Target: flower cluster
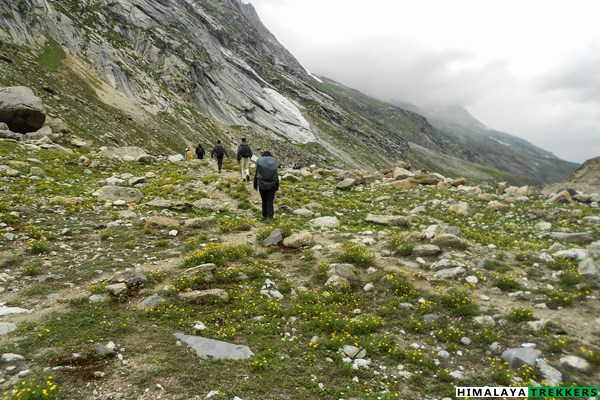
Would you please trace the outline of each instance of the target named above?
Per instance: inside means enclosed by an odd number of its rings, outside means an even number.
[[[11,400],[21,400],[58,399],[57,386],[53,381],[53,376],[49,376],[43,380],[42,379],[24,380],[18,385],[14,385],[12,389],[3,392],[3,398]]]

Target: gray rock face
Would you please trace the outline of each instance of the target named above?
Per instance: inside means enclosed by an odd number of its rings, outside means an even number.
[[[517,369],[523,365],[526,364],[535,368],[537,359],[540,357],[541,353],[540,351],[533,348],[513,348],[505,350],[500,357],[509,364],[512,369]]]
[[[25,133],[38,131],[44,124],[46,117],[42,100],[34,95],[33,91],[29,88],[21,86],[7,87],[0,88],[0,122],[4,122],[12,132]]]
[[[98,197],[99,200],[108,201],[123,201],[127,203],[137,203],[144,197],[141,191],[135,188],[131,188],[114,186],[105,186],[94,192],[94,195]]]
[[[186,335],[182,333],[175,333],[174,336],[182,342],[190,346],[202,360],[211,359],[224,359],[239,360],[251,358],[255,355],[248,346],[238,345],[216,340],[190,335]]]

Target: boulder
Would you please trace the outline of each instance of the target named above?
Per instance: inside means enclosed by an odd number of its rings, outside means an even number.
[[[48,126],[44,126],[34,132],[29,132],[24,135],[24,139],[27,141],[34,142],[50,136],[53,134],[52,129]]]
[[[230,297],[228,292],[222,289],[214,288],[216,289],[198,290],[187,292],[182,292],[177,295],[182,299],[194,301],[206,299],[214,301],[221,301],[228,302]]]
[[[409,226],[409,222],[407,218],[403,216],[377,215],[368,214],[364,221],[368,222],[378,224],[393,226],[398,226],[407,227]]]
[[[560,242],[569,243],[581,243],[592,242],[594,239],[590,233],[586,232],[573,233],[557,232],[551,232],[550,235],[551,237]]]
[[[440,247],[435,245],[420,245],[414,247],[412,253],[415,257],[424,257],[437,256],[437,255],[442,253],[442,251]]]
[[[99,200],[108,201],[123,201],[127,203],[137,203],[144,197],[141,191],[135,188],[131,188],[114,186],[104,186],[92,194],[98,197]]]
[[[7,87],[0,88],[0,122],[4,122],[12,132],[23,133],[34,132],[42,128],[46,119],[46,116],[42,100],[34,94],[30,88],[19,86]]]
[[[445,248],[458,249],[465,249],[467,246],[465,241],[461,238],[457,236],[450,234],[442,234],[434,237],[430,244],[435,245],[443,249]]]
[[[269,235],[268,237],[264,239],[262,244],[265,248],[266,247],[276,244],[282,241],[283,239],[283,235],[281,229],[274,229]]]
[[[454,267],[456,268],[452,268],[440,270],[435,272],[434,277],[436,279],[452,279],[456,278],[465,274],[466,272],[465,268],[461,267]]]
[[[336,185],[336,188],[340,190],[346,190],[350,189],[354,186],[356,185],[356,180],[351,178],[346,178],[348,179],[345,179]]]
[[[467,216],[470,215],[471,211],[470,206],[466,203],[462,202],[457,204],[453,204],[449,206],[448,211],[454,213]]]
[[[397,190],[403,191],[410,190],[412,186],[411,180],[407,179],[401,179],[403,180],[398,180],[391,183],[390,186]]]
[[[314,214],[314,212],[306,208],[301,208],[293,211],[293,214],[298,215],[304,217],[312,217]]]
[[[409,178],[411,182],[423,185],[437,185],[440,181],[439,177],[433,174],[420,174]]]
[[[339,227],[340,223],[336,216],[326,216],[325,217],[321,217],[314,219],[310,221],[309,225],[314,227],[335,228]]]
[[[167,300],[160,296],[156,295],[151,295],[153,296],[146,297],[143,301],[138,304],[137,308],[142,310],[149,309],[156,309],[159,304],[166,302],[166,301]]]
[[[357,276],[355,272],[356,268],[351,264],[339,264],[335,263],[330,265],[328,272],[330,278],[335,276],[339,277],[351,283],[356,283],[359,281]]]
[[[548,386],[559,386],[563,379],[563,376],[561,372],[557,370],[542,358],[538,358],[536,362],[539,369],[545,381],[547,382]]]
[[[311,232],[298,232],[284,239],[283,244],[287,247],[295,248],[299,248],[314,245],[314,240],[313,236]]]
[[[505,350],[502,354],[501,357],[505,362],[509,363],[510,367],[515,370],[526,364],[535,368],[537,359],[541,356],[541,352],[533,348],[514,348]]]
[[[393,169],[392,176],[394,180],[403,180],[414,176],[415,174],[403,168],[397,168]]]
[[[214,200],[206,198],[193,202],[193,206],[200,209],[213,211],[214,212],[218,212],[222,211],[226,209],[226,207],[224,204]]]
[[[179,226],[179,222],[173,219],[161,216],[152,216],[147,219],[145,223],[144,228],[170,228]]]
[[[14,323],[6,322],[0,322],[0,336],[2,336],[14,331],[18,328],[17,327]]]
[[[562,192],[557,193],[551,197],[548,201],[549,202],[553,203],[566,204],[570,204],[574,202],[570,194],[567,190],[560,191]]]
[[[180,333],[175,333],[174,336],[182,342],[190,346],[202,360],[211,359],[221,359],[238,360],[247,359],[254,356],[254,354],[248,346],[233,344],[221,341]]]
[[[580,357],[571,355],[565,356],[560,358],[561,364],[565,365],[578,371],[586,373],[591,372],[592,368],[588,361]]]

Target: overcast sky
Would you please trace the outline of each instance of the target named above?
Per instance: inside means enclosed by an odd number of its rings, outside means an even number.
[[[569,161],[581,162],[600,155],[600,0],[352,0],[250,0],[265,25],[290,52],[309,70],[318,75],[325,76],[379,98],[406,101],[421,106],[451,104],[462,105],[476,118],[489,127],[521,137]]]

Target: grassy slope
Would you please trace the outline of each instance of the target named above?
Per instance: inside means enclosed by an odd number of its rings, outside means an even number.
[[[597,303],[586,295],[598,296],[595,284],[581,280],[572,261],[559,258],[550,263],[535,256],[553,242],[538,232],[531,214],[552,215],[566,230],[579,231],[578,221],[595,211],[586,205],[556,206],[534,196],[530,202],[515,202],[506,214],[486,210],[485,203],[464,193],[423,187],[399,193],[389,187],[369,184],[361,191],[337,192],[332,198],[322,195],[338,183],[327,174],[322,178],[307,177],[298,183],[283,182],[276,204],[291,209],[308,206],[324,215],[337,214],[342,226],[335,232],[313,232],[323,251],[263,248],[257,242],[277,226],[287,235],[297,230],[310,230],[309,219],[279,210],[277,220],[269,225],[258,222],[259,197],[238,180],[236,164],[228,160],[224,174],[216,175],[212,163],[160,163],[148,166],[104,160],[87,175],[79,156],[94,157],[88,148],[69,154],[48,150],[34,151],[15,143],[0,141],[1,163],[19,171],[19,175],[2,177],[0,220],[19,238],[13,242],[0,235],[0,254],[16,254],[10,269],[6,304],[36,310],[20,319],[18,331],[1,338],[0,351],[23,354],[28,361],[18,367],[32,369],[22,387],[35,387],[36,376],[45,380],[47,367],[68,366],[51,372],[63,399],[90,399],[116,392],[127,398],[140,398],[147,388],[149,398],[188,399],[219,389],[225,398],[328,399],[355,397],[366,399],[413,399],[451,397],[457,383],[448,373],[462,366],[466,375],[463,386],[508,385],[513,376],[540,382],[539,372],[529,369],[512,372],[488,352],[490,343],[498,341],[503,349],[534,341],[550,363],[556,366],[562,354],[575,354],[587,358],[596,369],[589,375],[566,369],[565,384],[591,385],[598,380],[599,331],[584,323],[599,312]],[[456,225],[470,244],[466,260],[479,283],[433,279],[433,272],[424,267],[404,267],[402,273],[392,258],[380,256],[382,250],[397,252],[401,265],[415,260],[410,251],[415,244],[404,235],[432,224]],[[211,361],[200,364],[192,351],[174,345],[173,331],[193,333],[196,320],[208,325],[201,335],[250,346],[257,356],[247,361]],[[205,196],[232,205],[223,214],[197,209],[168,211],[178,224],[190,218],[201,218],[207,224],[201,229],[178,228],[178,236],[167,234],[174,227],[152,228],[134,222],[162,211],[144,204],[155,196],[192,202]],[[120,214],[128,206],[107,206],[90,195],[110,175],[128,173],[138,176],[154,173],[142,189],[145,198],[133,211],[137,215],[130,220]],[[106,294],[107,279],[128,267],[139,267],[150,278],[146,284],[104,302],[89,303],[89,294]],[[328,264],[341,261],[354,264],[360,281],[342,289],[324,288]],[[426,210],[411,217],[408,229],[364,223],[367,213],[404,215],[417,205]],[[338,349],[347,344],[366,349],[373,366],[355,371],[343,361]],[[186,302],[176,294],[189,289],[221,288],[229,292],[230,300],[224,303],[208,299]],[[94,356],[93,344],[115,341],[127,364]],[[258,293],[267,276],[277,284],[285,299],[270,300]],[[136,309],[145,296],[156,293],[168,300],[155,311]],[[214,274],[181,276],[183,269],[207,262],[218,264]],[[448,212],[445,206],[449,200],[468,202],[475,211],[469,217]],[[498,329],[474,324],[473,315],[487,315],[510,321]],[[553,322],[534,334],[525,322],[535,317]],[[364,231],[371,230],[377,243],[370,248],[352,243],[364,239]],[[509,297],[492,289],[511,291],[522,290],[526,284],[531,296]],[[31,166],[39,166],[46,171],[40,180],[28,177]],[[440,318],[432,327],[423,324],[424,314],[437,314]],[[65,305],[55,305],[45,296],[57,292]],[[592,224],[585,229],[600,239],[600,227]],[[37,278],[49,274],[65,276],[43,283]],[[408,379],[398,376],[398,364],[413,375]],[[451,353],[448,361],[435,355],[441,348]],[[539,301],[549,304],[550,310],[533,308]],[[492,297],[491,304],[478,300],[480,293]],[[467,347],[460,344],[463,335],[474,341]],[[361,290],[368,281],[376,287],[372,292]],[[494,259],[475,269],[479,259]],[[387,195],[388,201],[372,201]],[[560,280],[552,275],[563,270]],[[564,328],[569,334],[556,336]],[[414,304],[409,310],[402,303]],[[445,257],[456,258],[451,251]]]

